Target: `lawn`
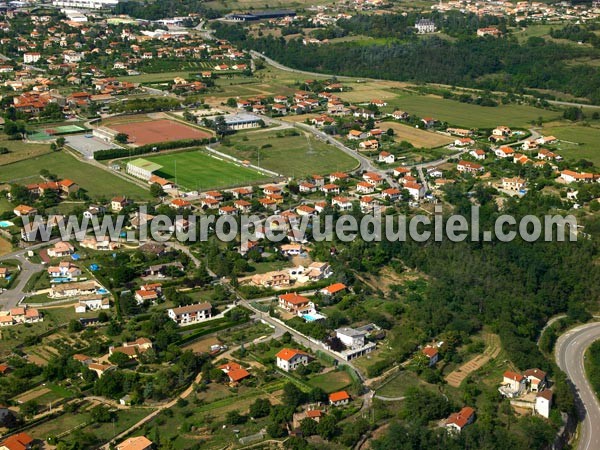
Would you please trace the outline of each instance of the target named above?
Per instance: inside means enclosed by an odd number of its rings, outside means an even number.
[[[156,175],[175,181],[181,186],[190,190],[201,190],[248,184],[267,181],[269,178],[249,168],[239,166],[234,164],[211,156],[201,149],[182,152],[172,153],[151,157],[145,159],[164,166]]]
[[[578,125],[568,124],[564,122],[558,122],[549,124],[543,128],[543,135],[553,135],[561,141],[556,145],[556,149],[560,155],[569,160],[578,160],[583,158],[593,162],[596,166],[600,167],[600,125],[586,127]]]
[[[61,178],[67,178],[71,179],[85,189],[91,197],[97,199],[102,197],[109,198],[116,195],[124,195],[136,200],[147,200],[151,198],[149,191],[90,164],[82,162],[67,152],[61,151],[46,154],[0,167],[0,181],[4,182],[25,184],[43,181],[39,176],[40,169],[46,169]]]
[[[337,371],[332,371],[315,376],[308,381],[308,384],[314,387],[318,387],[329,393],[341,390],[349,386],[352,382],[352,377],[345,371],[339,370]]]
[[[395,122],[382,122],[379,126],[382,130],[386,130],[391,127],[394,131],[394,138],[396,142],[407,141],[417,148],[433,148],[446,145],[454,141],[454,138],[450,137],[430,131],[421,130],[410,126]]]
[[[259,165],[260,157],[260,166],[287,176],[300,177],[312,174],[326,174],[336,171],[346,171],[354,169],[358,163],[354,158],[327,144],[317,140],[311,135],[285,136],[281,137],[281,132],[259,131],[234,135],[230,140],[230,145],[221,145],[218,150],[243,160],[248,160],[253,164]]]
[[[48,144],[34,143],[28,143],[18,140],[9,140],[7,136],[3,134],[0,134],[0,147],[6,147],[10,152],[6,154],[0,155],[0,166],[27,159],[39,156],[50,152],[50,147]]]
[[[381,388],[377,389],[376,394],[381,396],[394,398],[403,396],[408,388],[427,385],[427,384],[418,377],[415,373],[406,370],[402,370],[391,377],[388,381],[383,384]]]
[[[537,108],[525,105],[500,105],[496,107],[485,107],[477,105],[464,103],[439,97],[404,94],[388,102],[388,107],[383,109],[388,112],[399,109],[420,117],[430,117],[447,122],[452,125],[473,128],[491,128],[501,125],[516,127],[527,128],[532,120],[537,120],[540,116],[545,120],[550,120],[559,117],[562,113]]]

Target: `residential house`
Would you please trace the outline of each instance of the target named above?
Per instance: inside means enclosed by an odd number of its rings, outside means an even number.
[[[452,432],[460,432],[468,425],[473,423],[475,418],[475,411],[472,407],[464,406],[459,412],[451,414],[445,422],[445,425],[448,430]]]
[[[457,170],[462,173],[475,173],[482,172],[484,169],[482,165],[473,162],[461,160],[457,165]]]
[[[528,382],[530,391],[537,392],[542,391],[546,387],[547,383],[547,377],[545,372],[536,368],[525,370],[524,375]]]
[[[427,346],[422,349],[422,353],[427,359],[428,357],[428,363],[429,367],[435,366],[439,360],[439,352],[437,348],[432,346]]]
[[[307,365],[309,361],[309,355],[305,352],[300,350],[288,348],[284,348],[276,354],[276,363],[277,367],[287,372],[295,370],[298,366],[303,365]]]
[[[514,177],[510,178],[502,178],[502,188],[507,190],[514,191],[520,191],[525,187],[526,181],[525,179],[518,177]]]
[[[395,162],[395,156],[389,152],[383,151],[379,153],[378,162],[386,163],[387,164],[391,164]]]
[[[359,143],[359,148],[363,150],[377,150],[379,147],[379,142],[375,139],[370,139],[372,140],[367,140]],[[392,157],[393,159],[393,154]]]
[[[212,305],[209,302],[201,303],[174,308],[167,309],[168,316],[180,326],[183,326],[204,321],[212,317]]]
[[[337,391],[339,392],[334,392],[330,394],[329,395],[329,401],[330,405],[335,406],[342,406],[347,405],[350,401],[351,398],[349,394],[345,391]]]
[[[546,418],[549,418],[550,412],[552,406],[553,398],[553,392],[549,390],[544,390],[537,393],[535,400],[535,405],[534,409],[537,413]]]
[[[472,156],[477,160],[483,160],[486,158],[486,154],[484,150],[480,149],[474,149],[476,150],[472,150],[468,153]]]
[[[321,295],[328,296],[332,296],[347,289],[346,285],[342,283],[335,283],[333,284],[328,286],[324,288],[319,291]]]
[[[250,373],[239,364],[235,362],[228,362],[217,367],[228,376],[230,384],[236,384],[246,378],[250,376]]]
[[[111,210],[115,212],[119,212],[129,204],[129,202],[126,197],[120,196],[116,196],[118,197],[113,197],[111,200]]]
[[[38,212],[36,208],[30,207],[31,206],[21,204],[16,207],[15,207],[13,211],[15,215],[19,217],[36,215]]]
[[[383,190],[381,195],[383,199],[387,200],[392,202],[398,200],[401,194],[400,190],[396,188],[390,188]]]
[[[47,251],[48,256],[52,258],[59,257],[63,257],[68,256],[74,253],[74,246],[68,242],[64,241],[60,241],[50,248]]]
[[[409,181],[409,182],[404,183],[404,184],[403,188],[407,190],[409,194],[413,199],[417,201],[425,196],[425,187],[419,183]]]
[[[21,432],[16,434],[15,434],[8,437],[1,442],[0,443],[0,450],[28,450],[32,448],[32,444],[35,440],[25,432]]]
[[[332,198],[332,206],[336,207],[340,210],[343,211],[347,211],[352,209],[352,202],[349,198],[337,196]]]
[[[373,193],[375,189],[375,187],[371,184],[365,181],[363,181],[356,184],[356,191],[361,194],[366,194]]]
[[[350,140],[361,140],[366,138],[367,134],[366,133],[359,130],[350,130],[348,133],[347,138]]]
[[[506,158],[513,157],[515,153],[515,151],[510,147],[506,146],[502,146],[494,150],[495,155],[499,158]]]
[[[310,300],[304,296],[294,293],[288,293],[279,295],[279,307],[287,311],[296,315],[300,312],[309,308]]]
[[[399,110],[395,110],[391,115],[392,118],[396,120],[406,120],[410,117],[408,113],[404,111]]]
[[[289,286],[291,282],[290,274],[286,271],[273,271],[262,274],[257,274],[252,277],[252,283],[256,285],[268,288],[276,288],[280,287]]]
[[[561,173],[561,177],[565,183],[569,184],[575,182],[581,182],[588,183],[593,182],[600,179],[600,175],[589,173],[579,173],[569,170],[563,170]]]
[[[153,442],[148,439],[144,436],[135,437],[129,438],[122,442],[116,445],[116,450],[153,450],[154,446]]]

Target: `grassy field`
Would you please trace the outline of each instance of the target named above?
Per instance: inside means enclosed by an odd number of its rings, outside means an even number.
[[[10,152],[6,154],[0,155],[0,166],[27,159],[39,156],[50,152],[50,147],[48,144],[28,143],[17,140],[8,140],[7,136],[3,134],[0,134],[0,147],[6,147]]]
[[[561,141],[556,146],[557,151],[565,158],[571,160],[578,160],[583,158],[593,162],[596,166],[600,166],[600,125],[585,127],[561,122],[547,124],[543,129],[543,135],[554,135]]]
[[[318,387],[329,393],[341,390],[345,388],[351,384],[352,380],[349,374],[342,370],[334,371],[318,375],[310,379],[308,383],[313,387]]]
[[[0,238],[0,255],[3,255],[11,252],[12,250],[12,245],[10,242],[3,238]]]
[[[0,180],[4,182],[25,184],[30,183],[40,182],[39,173],[41,169],[47,169],[61,178],[69,178],[79,184],[93,198],[105,197],[109,198],[115,195],[126,195],[130,198],[138,200],[147,200],[151,198],[149,191],[94,166],[83,162],[66,152],[62,151],[47,154],[0,167]]]
[[[218,150],[241,159],[248,160],[257,165],[260,154],[260,166],[284,175],[298,177],[311,174],[325,174],[335,171],[345,171],[350,170],[357,166],[357,161],[334,147],[316,140],[312,135],[305,135],[278,137],[278,132],[260,131],[234,135],[230,140],[230,146],[221,145]]]
[[[118,78],[119,80],[134,83],[149,83],[168,82],[172,82],[174,78],[181,77],[185,79],[189,78],[191,71],[187,70],[188,71],[178,71],[158,73],[152,73],[136,75],[128,76],[123,76]]]
[[[381,396],[394,398],[403,396],[408,388],[420,386],[424,386],[428,385],[412,372],[404,370],[402,370],[395,375],[380,388],[376,393]]]
[[[176,182],[181,186],[191,190],[199,190],[259,182],[269,180],[267,177],[251,169],[238,166],[232,163],[217,159],[201,150],[188,151],[168,154],[152,157],[146,159],[164,166],[157,174],[163,177]]]
[[[447,145],[455,140],[451,137],[445,136],[434,132],[421,130],[413,127],[395,122],[382,122],[379,126],[382,130],[393,129],[395,133],[394,138],[396,142],[407,141],[417,148],[432,148]]]
[[[433,117],[453,125],[474,128],[492,128],[499,125],[504,125],[514,127],[527,127],[532,120],[537,120],[540,116],[545,120],[550,120],[559,117],[561,113],[523,105],[500,105],[496,107],[486,107],[445,99],[440,97],[403,94],[388,102],[388,107],[383,109],[387,112],[391,112],[395,109],[400,109],[421,117]]]

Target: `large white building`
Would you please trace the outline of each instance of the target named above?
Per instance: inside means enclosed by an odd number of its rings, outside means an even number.
[[[119,2],[119,0],[53,0],[52,4],[57,7],[66,8],[96,9],[107,9],[115,7]]]
[[[127,163],[127,172],[133,176],[140,178],[147,181],[152,177],[153,173],[160,170],[163,166],[141,158],[139,158],[134,160]]]

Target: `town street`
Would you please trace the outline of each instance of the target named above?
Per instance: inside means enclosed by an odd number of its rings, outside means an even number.
[[[26,295],[24,291],[26,285],[32,275],[44,269],[42,264],[33,263],[28,259],[26,255],[29,250],[33,250],[48,245],[58,242],[58,238],[49,242],[46,242],[13,252],[7,254],[0,257],[0,261],[7,260],[14,260],[18,261],[21,269],[15,284],[9,289],[0,294],[0,310],[7,310],[16,306]]]
[[[594,322],[577,327],[560,336],[556,344],[555,353],[556,361],[560,368],[565,371],[575,390],[576,403],[581,422],[578,445],[578,450],[595,450],[600,449],[600,404],[586,376],[584,365],[585,353],[587,349],[592,343],[600,338],[600,322]]]

